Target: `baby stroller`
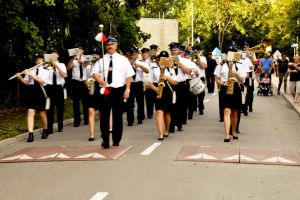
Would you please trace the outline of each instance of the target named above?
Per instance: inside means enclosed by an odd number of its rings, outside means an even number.
[[[260,81],[258,88],[257,95],[264,96],[273,96],[273,90],[271,82],[271,78],[270,77],[271,75],[267,73],[265,73],[261,76]]]

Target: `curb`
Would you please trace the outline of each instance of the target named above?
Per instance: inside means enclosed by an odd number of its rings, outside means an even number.
[[[294,103],[292,98],[291,98],[289,94],[286,94],[282,92],[281,91],[280,96],[281,96],[288,102],[299,116],[300,118],[300,106],[298,106]],[[276,89],[275,91],[277,91],[278,87],[274,84],[272,83],[274,89]],[[274,93],[274,91],[272,92]]]
[[[10,138],[0,141],[0,147],[9,145],[17,142],[26,140],[28,136],[28,132],[21,134],[16,136],[12,138]],[[43,128],[38,128],[40,129],[36,129],[33,131],[33,135],[36,136],[42,133],[43,132]],[[63,123],[64,127],[66,125],[72,124],[74,119],[75,118],[69,118],[71,119],[64,120]],[[57,131],[58,127],[57,129],[57,124],[56,122],[53,126],[53,130],[56,131]]]

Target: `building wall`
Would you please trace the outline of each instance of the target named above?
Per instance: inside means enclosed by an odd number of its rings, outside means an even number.
[[[168,45],[172,42],[178,42],[178,21],[175,19],[168,19],[148,18],[142,18],[138,23],[138,25],[144,33],[145,32],[151,34],[151,38],[145,43],[144,43],[143,47],[147,47],[148,49],[151,44],[155,44],[159,46],[159,51],[165,50],[169,51],[169,49]]]

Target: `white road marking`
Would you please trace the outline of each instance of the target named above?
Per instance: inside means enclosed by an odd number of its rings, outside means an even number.
[[[22,155],[16,155],[18,156],[9,157],[1,160],[5,161],[16,160],[23,156],[25,154],[20,154]]]
[[[204,103],[208,103],[210,100],[211,99],[206,99],[205,98]]]
[[[227,157],[221,160],[229,161],[234,160],[239,160],[239,155],[235,155],[233,156]]]
[[[88,154],[87,154],[75,157],[76,158],[88,158],[92,157],[95,153],[90,153]]]
[[[70,157],[62,153],[61,153],[56,157],[59,158],[64,158],[62,159],[66,158],[70,158]]]
[[[251,161],[253,162],[258,161],[254,159],[243,155],[240,155],[240,159],[246,160],[247,161]]]
[[[271,158],[263,160],[265,162],[270,162],[274,163],[278,162],[285,163],[294,164],[297,162],[291,161],[290,160],[280,157],[271,157]]]
[[[39,159],[43,159],[54,158],[60,153],[57,153],[53,154],[45,156],[38,158]]]
[[[102,200],[109,194],[106,192],[97,192],[93,197],[88,200]]]
[[[107,157],[100,154],[96,153],[91,157],[96,158],[105,158]]]
[[[141,155],[149,155],[160,145],[162,144],[157,142],[153,144],[141,153]]]
[[[215,160],[218,159],[214,157],[207,154],[201,153],[199,154],[198,154],[186,157],[186,159],[202,159],[211,160]]]
[[[18,159],[23,160],[28,160],[33,159],[33,158],[25,154],[23,155]]]

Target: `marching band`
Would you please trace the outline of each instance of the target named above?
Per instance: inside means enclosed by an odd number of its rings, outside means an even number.
[[[128,126],[133,126],[136,112],[137,124],[142,124],[146,114],[148,119],[152,119],[155,110],[158,139],[161,141],[175,131],[176,126],[178,131],[183,131],[183,125],[187,125],[187,120],[193,119],[193,112],[198,111],[200,116],[204,114],[205,86],[207,82],[208,93],[214,93],[215,81],[219,89],[220,121],[224,120],[225,134],[224,142],[230,142],[230,129],[234,139],[238,139],[237,133],[239,133],[238,125],[241,111],[246,117],[248,110],[252,111],[254,85],[253,63],[246,45],[243,53],[247,56],[242,58],[235,48],[229,48],[227,58],[218,64],[212,57],[212,52],[208,54],[207,58],[203,56],[200,46],[186,47],[174,42],[169,44],[170,55],[165,49],[159,53],[157,45],[153,44],[146,48],[141,49],[141,54],[139,58],[140,50],[133,46],[128,48],[125,56],[118,53],[118,40],[110,36],[103,43],[107,54],[100,56],[100,49],[94,48],[92,57],[84,56],[84,48],[79,45],[76,49],[77,53],[72,56],[67,65],[58,61],[59,51],[52,47],[48,53],[57,60],[44,62],[44,56],[39,54],[34,55],[36,66],[15,75],[21,82],[27,85],[31,98],[27,103],[28,109],[27,115],[29,136],[27,142],[34,142],[33,132],[35,111],[39,111],[43,127],[42,139],[47,139],[49,134],[53,134],[54,114],[54,107],[56,107],[57,113],[58,132],[63,132],[64,98],[64,86],[68,70],[72,76],[71,81],[74,119],[73,126],[77,128],[81,124],[80,101],[83,105],[83,113],[84,125],[89,125],[89,141],[95,141],[95,115],[98,110],[102,142],[101,146],[106,149],[110,147],[110,140],[113,146],[119,146],[122,138],[123,128],[123,112],[127,113]],[[195,86],[196,92],[190,88]],[[246,101],[241,97],[245,95]],[[25,78],[20,74],[25,74]]]

